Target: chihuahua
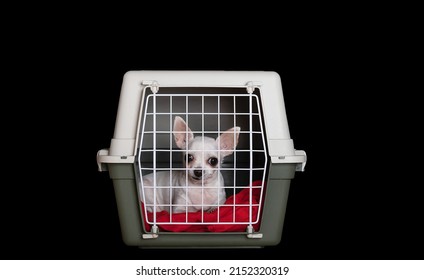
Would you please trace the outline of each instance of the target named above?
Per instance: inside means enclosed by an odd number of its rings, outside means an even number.
[[[144,190],[142,200],[146,205],[146,210],[153,213],[154,193],[156,191],[156,211],[159,212],[164,210],[170,212],[171,208],[173,213],[196,212],[200,210],[210,212],[214,211],[217,207],[225,202],[226,196],[224,185],[224,180],[219,168],[222,163],[224,158],[232,154],[238,143],[240,127],[234,127],[225,131],[215,139],[210,137],[194,136],[192,131],[181,117],[177,116],[174,120],[173,134],[176,146],[184,151],[183,161],[185,168],[180,170],[168,171],[158,171],[146,175],[142,177]],[[156,174],[156,184],[154,184],[154,174]]]

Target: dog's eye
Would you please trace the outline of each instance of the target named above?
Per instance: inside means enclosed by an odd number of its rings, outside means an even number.
[[[212,166],[214,166],[218,164],[218,159],[214,157],[210,157],[212,158],[209,158],[208,163]]]
[[[190,154],[188,154],[187,157],[187,162],[190,162],[194,160],[194,157]]]

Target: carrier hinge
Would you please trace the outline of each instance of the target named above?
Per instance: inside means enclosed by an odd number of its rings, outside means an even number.
[[[155,94],[159,91],[159,83],[157,81],[153,80],[145,80],[147,81],[142,81],[142,85],[150,86],[152,92]]]
[[[255,88],[258,88],[263,84],[260,82],[249,81],[246,85],[246,87],[247,93],[252,94],[254,92]]]
[[[151,233],[142,234],[142,238],[145,239],[155,239],[159,237],[159,231],[158,227],[159,226],[153,225],[151,229]]]
[[[246,230],[247,234],[247,237],[253,239],[259,239],[263,238],[263,234],[261,233],[255,233],[252,225],[249,225]]]

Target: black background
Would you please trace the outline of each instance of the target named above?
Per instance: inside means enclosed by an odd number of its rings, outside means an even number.
[[[325,26],[307,26],[290,38],[283,28],[271,34],[242,25],[225,33],[212,27],[199,33],[189,29],[175,29],[167,25],[166,29],[127,35],[120,29],[108,28],[98,29],[95,23],[88,27],[66,28],[60,32],[37,33],[29,27],[24,34],[38,34],[25,40],[17,48],[10,46],[9,59],[13,60],[5,80],[7,101],[3,106],[9,113],[3,113],[5,139],[3,158],[5,167],[1,208],[0,259],[286,259],[423,259],[422,223],[423,209],[418,190],[422,185],[410,179],[417,171],[407,155],[416,153],[402,142],[408,129],[401,119],[402,93],[397,90],[396,78],[385,74],[394,69],[394,59],[388,60],[381,38],[360,34],[353,28],[330,30]],[[97,172],[96,155],[98,150],[109,147],[113,132],[123,74],[130,70],[265,70],[278,72],[281,77],[290,132],[296,149],[305,150],[308,157],[305,173],[298,172],[292,181],[281,244],[261,249],[201,250],[150,250],[128,247],[122,242],[112,182],[107,172]]]

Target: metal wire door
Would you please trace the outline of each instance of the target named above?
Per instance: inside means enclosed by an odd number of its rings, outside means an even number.
[[[163,227],[172,232],[172,225],[245,225],[249,227],[259,224],[268,162],[265,140],[265,130],[263,126],[259,89],[247,94],[245,88],[161,88],[158,92],[145,88],[139,127],[138,152],[136,166],[139,178],[139,198],[143,206],[142,211],[146,223],[155,227]],[[198,169],[212,169],[223,182],[223,186],[219,183],[210,186],[202,180],[193,185],[190,177],[193,172],[188,165],[190,152],[200,156],[206,166]],[[220,146],[212,149],[210,143],[226,133],[238,140],[236,147],[224,157],[218,156],[223,152]],[[176,133],[182,131],[175,131],[176,121],[182,119],[190,130],[186,130],[187,145],[179,147],[176,141]],[[205,193],[212,192],[214,187],[222,190],[214,192],[217,196],[217,203],[207,202]],[[176,193],[187,196],[185,203],[176,204]],[[187,197],[195,192],[201,196],[195,204]],[[195,150],[189,148],[188,141],[200,141]],[[215,154],[219,162],[215,165],[211,164]],[[193,134],[196,140],[188,139],[189,132]],[[148,182],[142,178],[149,178]]]

